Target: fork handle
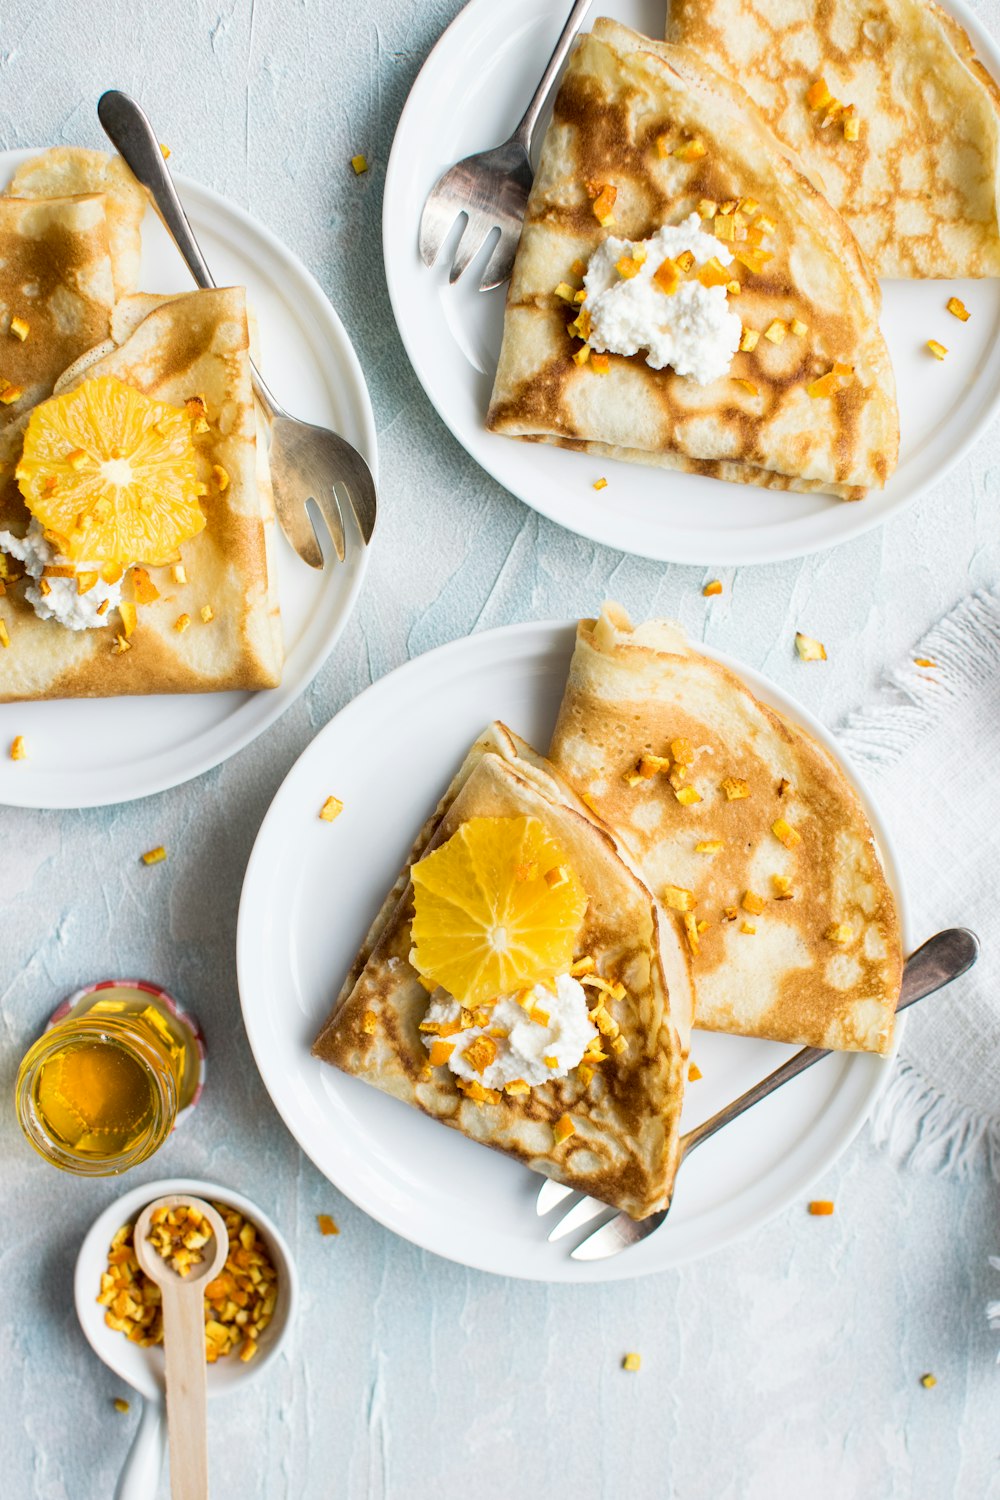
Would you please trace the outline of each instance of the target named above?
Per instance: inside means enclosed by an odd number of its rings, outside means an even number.
[[[897,1012],[919,1001],[957,978],[975,963],[979,952],[979,941],[968,929],[954,928],[938,932],[912,954],[905,964]],[[804,1048],[741,1096],[682,1137],[680,1144],[681,1158],[726,1125],[787,1082],[830,1054],[828,1049]]]
[[[532,135],[540,113],[555,78],[564,61],[574,39],[593,0],[576,0],[536,90],[524,114],[513,135],[512,139],[522,145],[526,153],[530,151]]]
[[[138,103],[122,91],[112,90],[104,93],[98,103],[97,112],[105,132],[136,178],[149,194],[155,209],[200,289],[213,289],[216,285],[195,237],[192,227],[179,198],[159,143],[148,118]],[[255,395],[270,419],[283,412],[251,359],[251,370]]]

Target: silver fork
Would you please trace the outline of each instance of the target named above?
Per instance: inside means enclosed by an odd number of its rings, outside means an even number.
[[[459,216],[467,218],[448,277],[451,284],[457,281],[494,231],[499,229],[499,239],[493,249],[478,289],[488,292],[506,281],[511,274],[533,177],[530,156],[532,134],[546,97],[593,0],[576,0],[538,86],[518,126],[507,141],[493,149],[466,157],[444,172],[428,195],[422,214],[419,233],[419,251],[424,264],[432,267],[446,238]]]
[[[958,928],[939,931],[912,954],[905,964],[897,1012],[917,1002],[964,974],[977,960],[980,945],[976,936],[967,929]],[[687,1156],[724,1126],[824,1057],[831,1055],[827,1049],[804,1048],[730,1104],[683,1136],[679,1143],[678,1169]],[[639,1221],[619,1212],[570,1252],[575,1260],[608,1259],[651,1235],[667,1219],[671,1205]],[[581,1229],[603,1214],[613,1212],[609,1205],[589,1197],[581,1197],[548,1235],[550,1243]],[[575,1193],[563,1185],[547,1179],[539,1192],[535,1211],[544,1217]]]
[[[269,458],[278,522],[291,545],[308,566],[323,569],[323,554],[306,503],[313,500],[329,530],[339,560],[345,559],[345,533],[337,492],[339,488],[349,502],[365,545],[370,542],[376,522],[377,499],[374,481],[364,457],[338,433],[294,418],[280,406],[251,360],[254,393],[270,424]],[[209,289],[215,286],[178,196],[151,124],[139,105],[126,94],[115,90],[103,93],[98,103],[98,115],[104,130],[133,173],[149,194],[156,210],[200,289]]]

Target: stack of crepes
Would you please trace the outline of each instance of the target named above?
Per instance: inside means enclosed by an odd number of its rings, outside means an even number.
[[[844,773],[808,734],[759,701],[734,674],[690,649],[677,627],[655,621],[634,630],[621,610],[607,605],[599,620],[582,621],[548,762],[497,723],[478,741],[423,829],[363,945],[313,1050],[317,1056],[538,1171],[641,1217],[665,1206],[671,1195],[691,1024],[785,1042],[886,1053],[901,979],[901,940],[895,903],[864,808]],[[508,865],[482,842],[446,885],[434,860],[482,829],[525,817],[538,821],[558,852]],[[545,892],[576,883],[585,909],[539,988],[518,965],[525,930],[535,948],[551,938]],[[549,1019],[567,975],[588,988],[583,1049],[567,1055],[566,1024]],[[512,998],[539,1024],[552,1076],[511,1077],[498,1071],[509,1053],[521,1064],[529,1055]],[[488,966],[487,937],[511,958],[484,989],[464,988],[456,957],[479,930],[479,959]],[[447,956],[429,950],[430,898],[449,905],[436,937]],[[523,891],[524,931],[511,921],[511,892]]]
[[[768,488],[823,491],[852,501],[885,484],[897,461],[899,431],[893,372],[878,322],[882,296],[875,276],[979,276],[1000,274],[997,192],[1000,95],[961,28],[934,5],[908,0],[779,0],[764,9],[736,0],[672,0],[665,42],[648,39],[611,20],[600,19],[576,45],[556,100],[528,205],[507,302],[503,342],[486,425],[501,434]],[[656,236],[666,227],[685,234],[683,253],[663,251]],[[722,363],[703,357],[722,338]],[[606,245],[612,262],[594,272]]]
[[[21,165],[0,201],[0,566],[0,700],[266,687],[279,682],[283,651],[276,588],[273,503],[267,457],[250,386],[250,326],[242,287],[167,296],[137,295],[146,195],[119,158],[75,148],[56,148]],[[61,482],[91,503],[81,480],[67,471],[102,462],[112,404],[121,422],[147,423],[124,460],[138,459],[158,416],[180,422],[199,508],[181,548],[115,560],[62,555],[63,532],[49,532],[45,573],[34,577],[20,553],[33,534],[33,513],[55,503]],[[73,577],[82,597],[97,574],[97,593],[120,590],[95,628],[71,628],[32,607],[26,589],[49,593]],[[29,476],[22,452],[33,415],[45,413],[52,470]],[[41,406],[56,394],[67,395],[86,386],[86,399],[64,417]],[[153,488],[140,501],[154,534],[159,500]]]

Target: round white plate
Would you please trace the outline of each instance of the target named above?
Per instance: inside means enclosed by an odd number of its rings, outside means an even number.
[[[261,733],[298,697],[319,670],[347,622],[362,583],[369,553],[352,522],[348,524],[347,562],[340,565],[324,537],[325,567],[320,573],[303,564],[280,534],[278,538],[279,590],[286,654],[281,685],[274,690],[80,700],[0,705],[0,804],[44,808],[97,806],[131,800],[178,785],[225,760]],[[361,451],[375,475],[377,463],[375,423],[363,374],[343,325],[316,280],[279,240],[242,210],[208,188],[178,176],[174,179],[214,277],[220,285],[244,285],[259,324],[264,372],[278,399],[298,417],[334,427]],[[141,289],[158,292],[191,291],[192,279],[151,208],[144,219]],[[19,164],[37,151],[0,152],[0,182],[6,182]],[[15,734],[25,737],[29,758],[14,764],[6,753]]]
[[[533,1210],[542,1178],[314,1058],[309,1050],[364,936],[417,832],[475,738],[495,716],[537,745],[547,746],[565,683],[574,637],[573,625],[537,622],[479,634],[421,656],[376,683],[327,724],[290,771],[263,822],[247,869],[240,907],[237,947],[239,983],[245,1025],[264,1083],[290,1130],[321,1171],[371,1216],[419,1246],[481,1270],[548,1281],[605,1281],[653,1272],[716,1249],[799,1199],[858,1132],[889,1072],[889,1063],[873,1056],[841,1054],[821,1062],[704,1145],[680,1173],[672,1215],[660,1231],[623,1255],[605,1262],[575,1263],[568,1254],[582,1234],[552,1246]],[[772,1070],[793,1050],[778,1044],[697,1032],[691,1050],[705,1077],[688,1090],[682,1124],[690,1129]],[[766,680],[713,652],[741,675],[763,699],[802,723],[835,754],[836,748],[820,725]],[[885,830],[866,799],[892,884],[902,890]],[[331,792],[344,800],[344,811],[332,825],[320,821],[317,811]]]
[[[491,434],[483,426],[501,342],[505,291],[478,292],[485,251],[452,288],[447,279],[457,235],[453,233],[432,270],[423,266],[417,251],[418,224],[427,194],[442,171],[456,160],[508,137],[533,91],[567,14],[566,0],[470,0],[430,54],[410,93],[395,135],[385,186],[383,232],[387,279],[396,320],[410,360],[433,405],[461,444],[491,475],[521,500],[565,527],[611,547],[665,561],[715,566],[770,562],[830,547],[879,524],[937,481],[961,458],[995,414],[1000,400],[1000,280],[885,282],[882,321],[896,375],[901,425],[900,465],[885,488],[852,505],[823,495],[796,495],[602,459]],[[653,38],[663,33],[664,0],[608,0],[601,10]],[[1000,78],[1000,50],[960,0],[943,0],[970,33],[984,63]],[[973,317],[962,325],[944,307],[953,293],[964,300]],[[935,337],[949,348],[947,360],[938,364],[924,346]],[[596,493],[592,482],[607,476],[608,488]],[[545,121],[536,132],[536,158]]]

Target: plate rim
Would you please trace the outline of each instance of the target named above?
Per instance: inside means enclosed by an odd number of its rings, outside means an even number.
[[[498,1264],[487,1254],[471,1257],[451,1251],[430,1233],[414,1229],[391,1206],[366,1196],[362,1171],[346,1187],[318,1159],[322,1153],[315,1141],[307,1141],[308,1127],[292,1120],[294,1090],[284,1089],[280,1097],[272,1087],[266,1040],[249,995],[260,980],[253,950],[265,951],[269,939],[252,912],[261,871],[266,871],[268,847],[274,829],[283,827],[284,804],[310,761],[322,762],[323,746],[343,730],[343,720],[363,712],[374,696],[392,700],[398,680],[469,652],[488,651],[498,642],[530,642],[532,635],[548,653],[577,625],[575,620],[548,620],[514,623],[460,637],[407,660],[360,692],[322,727],[289,768],[264,814],[248,859],[241,888],[236,935],[237,983],[244,1028],[263,1086],[293,1139],[321,1175],[375,1222],[420,1249],[478,1271],[548,1284],[585,1284],[625,1280],[658,1273],[713,1254],[786,1211],[792,1200],[785,1194],[777,1204],[767,1203],[709,1248],[678,1255],[658,1266],[643,1265],[630,1270],[627,1256],[601,1262],[577,1262],[566,1256],[562,1266],[569,1274],[556,1276],[535,1270]],[[886,875],[897,901],[905,953],[913,948],[912,917],[900,863],[892,836],[865,782],[825,726],[775,682],[729,655],[698,641],[693,648],[732,670],[757,694],[790,717],[832,754],[859,796],[872,825]],[[882,1059],[868,1053],[835,1054],[851,1065],[871,1069],[871,1081],[865,1089],[863,1104],[830,1143],[801,1189],[830,1168],[856,1139],[888,1082],[906,1024],[906,1017],[897,1018],[891,1052]]]
[[[1000,409],[1000,379],[961,441],[940,458],[935,468],[925,470],[912,487],[882,511],[865,513],[865,500],[852,505],[840,501],[845,529],[811,542],[769,545],[751,557],[729,550],[723,531],[704,552],[700,541],[677,549],[626,545],[598,527],[580,531],[546,502],[544,486],[538,485],[530,499],[523,484],[515,490],[508,482],[502,462],[492,461],[471,442],[460,417],[441,409],[422,346],[408,325],[406,297],[398,279],[402,271],[396,259],[403,245],[410,242],[416,255],[417,225],[395,222],[403,190],[398,184],[407,174],[406,148],[410,139],[418,138],[413,127],[421,106],[420,85],[456,40],[479,23],[479,13],[495,14],[495,0],[469,0],[441,33],[413,80],[396,127],[386,167],[382,213],[383,263],[396,328],[410,364],[431,406],[466,454],[498,484],[521,503],[564,530],[611,549],[665,563],[697,567],[728,566],[762,566],[817,555],[847,543],[894,520],[954,470],[997,419]],[[1000,45],[964,0],[940,0],[943,9],[963,26],[972,41],[978,58],[1000,87]],[[673,471],[664,470],[667,480]]]
[[[378,529],[367,547],[358,543],[353,576],[333,628],[327,632],[295,683],[286,693],[284,680],[274,689],[260,689],[249,701],[257,701],[260,693],[273,694],[259,719],[254,718],[220,749],[207,747],[187,761],[181,773],[165,769],[146,776],[142,783],[111,795],[98,789],[80,796],[48,791],[44,783],[49,775],[65,781],[66,772],[36,772],[33,780],[24,779],[22,795],[16,782],[0,793],[0,806],[39,810],[76,810],[122,805],[181,786],[226,762],[266,732],[301,697],[324,666],[353,615],[366,574]],[[185,174],[171,174],[183,204],[198,228],[199,209],[205,207],[261,243],[295,277],[309,298],[311,310],[318,314],[319,339],[331,348],[341,375],[340,386],[356,411],[362,430],[358,446],[378,484],[378,439],[372,400],[360,361],[342,319],[319,282],[300,257],[267,226],[227,196]],[[0,178],[8,178],[17,166],[51,147],[16,147],[0,151]],[[191,744],[217,733],[221,725],[214,725]],[[16,709],[17,703],[0,705],[0,710]],[[71,705],[74,699],[49,700]],[[327,561],[327,568],[342,566]],[[184,697],[193,695],[153,695]]]

